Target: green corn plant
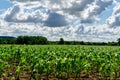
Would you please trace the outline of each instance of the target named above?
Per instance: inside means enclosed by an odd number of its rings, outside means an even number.
[[[50,61],[45,61],[47,62],[43,65],[45,65],[45,70],[44,68],[45,71],[47,80],[49,80],[49,75],[51,74],[51,70]]]
[[[55,67],[56,71],[55,74],[56,72],[56,77],[58,77],[58,80],[60,76],[61,78],[61,72],[62,68],[61,61],[60,59],[56,59],[56,66]]]
[[[36,69],[38,74],[36,80],[41,80],[41,76],[44,72],[44,60],[39,60],[39,62],[35,65],[35,69]]]
[[[17,66],[15,74],[15,80],[20,80],[20,71],[21,67],[19,66]]]
[[[6,63],[0,59],[0,76],[2,76],[2,73],[5,67]]]

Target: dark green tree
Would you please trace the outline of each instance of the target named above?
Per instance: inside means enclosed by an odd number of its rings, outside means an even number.
[[[120,45],[120,38],[118,38],[117,41],[118,41],[118,45]]]
[[[18,36],[16,40],[16,43],[19,44],[24,44],[23,37],[24,36]]]
[[[59,44],[64,44],[64,40],[65,39],[61,38],[60,37]]]
[[[48,42],[46,37],[40,36],[18,36],[16,40],[16,43],[19,44],[47,44],[47,42]]]

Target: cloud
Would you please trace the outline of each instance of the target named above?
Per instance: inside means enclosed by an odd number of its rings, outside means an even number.
[[[37,1],[42,1],[40,0],[9,0],[11,1],[15,1],[22,2],[26,2]]]
[[[56,13],[54,13],[40,5],[38,6],[33,6],[37,3],[32,4],[34,3],[25,4],[27,3],[24,4],[18,3],[6,11],[6,12],[4,20],[8,22],[21,23],[40,23],[46,25],[44,26],[54,27],[58,27],[65,26],[67,25],[67,21],[66,21],[64,16],[60,14]]]
[[[11,35],[15,36],[24,35],[40,35],[45,36],[50,40],[59,40],[60,37],[62,37],[66,40],[91,41],[114,41],[119,37],[120,33],[119,31],[120,29],[118,26],[120,25],[119,18],[120,14],[119,16],[120,10],[119,5],[117,6],[116,4],[116,8],[113,9],[113,14],[108,18],[107,23],[101,23],[100,19],[103,19],[103,17],[101,17],[101,14],[107,10],[111,4],[113,7],[113,1],[115,0],[11,0],[11,1],[14,5],[11,7],[0,16],[0,35]],[[110,25],[114,27],[109,27]]]
[[[108,18],[107,23],[110,27],[120,27],[120,14],[116,14],[118,15],[113,15]]]
[[[12,10],[12,8],[7,11],[5,16],[5,20],[9,22],[16,21],[15,18],[16,15],[20,10],[19,6],[14,6]],[[7,14],[7,12],[8,12],[8,13]]]
[[[64,12],[65,12],[71,15],[80,16],[80,12],[84,10],[87,6],[89,4],[93,2],[95,0],[88,0],[90,1],[86,0],[75,0],[77,1],[73,0],[70,2],[68,2],[70,5],[63,8]]]
[[[105,12],[105,8],[106,10],[108,6],[112,5],[113,1],[114,0],[97,0],[95,1],[91,4],[85,9],[83,9],[85,10],[81,12],[81,16],[82,18],[81,22],[84,23],[92,23],[98,21],[99,21],[98,15],[99,16],[104,10]]]
[[[48,18],[44,23],[45,26],[53,27],[57,27],[66,26],[67,24],[67,20],[66,22],[65,17],[57,13],[50,13],[48,17]]]
[[[105,11],[106,8],[113,3],[113,0],[88,0],[90,1],[86,0],[67,0],[69,1],[63,0],[10,0],[13,1],[18,1],[16,2],[17,6],[14,6],[13,10],[12,10],[8,12],[12,12],[7,16],[6,16],[5,20],[9,22],[11,21],[16,22],[14,21],[19,22],[29,22],[40,23],[45,24],[42,22],[46,22],[44,20],[48,19],[48,15],[50,18],[51,12],[59,13],[57,14],[65,16],[65,18],[72,19],[80,17],[81,23],[91,23],[101,20],[98,18],[100,14],[104,11]],[[30,13],[26,13],[25,11],[26,9],[33,12]],[[51,14],[53,15],[51,16],[57,16],[55,15]],[[37,1],[39,2],[34,2]],[[25,3],[20,3],[23,2]],[[35,6],[38,5],[40,6]],[[15,15],[17,16],[14,16]],[[60,19],[60,16],[59,17]]]
[[[113,11],[112,16],[110,16],[107,20],[107,24],[111,27],[115,27],[113,28],[118,27],[120,27],[120,3],[117,3],[115,7],[114,6]]]
[[[23,7],[22,9],[20,5],[16,5],[14,6],[7,11],[4,19],[8,22],[24,23],[30,23],[28,22],[35,23],[42,23],[42,18],[43,20],[46,16],[46,14],[45,14],[40,10],[38,9],[37,11],[36,8],[32,9],[27,9]],[[38,7],[41,8],[43,7]]]

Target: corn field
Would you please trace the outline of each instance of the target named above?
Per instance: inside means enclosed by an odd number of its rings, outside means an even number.
[[[120,47],[104,46],[88,46],[72,45],[66,46],[68,45],[1,45],[0,48],[0,80],[100,80],[113,80],[120,79]]]

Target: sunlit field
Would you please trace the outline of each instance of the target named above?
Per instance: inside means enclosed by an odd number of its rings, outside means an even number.
[[[90,46],[72,45],[68,45],[70,46],[64,45],[1,45],[0,48],[0,80],[59,80],[84,80],[88,79],[90,80],[97,79],[95,80],[102,79],[100,80],[113,79],[120,79],[120,47],[104,46]]]

